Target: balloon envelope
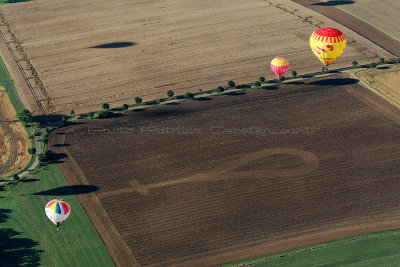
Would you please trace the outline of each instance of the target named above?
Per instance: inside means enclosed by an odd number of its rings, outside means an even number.
[[[289,67],[289,61],[286,59],[282,57],[276,57],[278,58],[274,58],[271,62],[271,68],[274,73],[279,77],[285,74],[287,71]]]
[[[58,227],[67,219],[70,213],[71,209],[69,204],[65,201],[61,199],[55,199],[48,202],[45,207],[45,212],[48,218]]]
[[[310,46],[313,52],[325,66],[327,66],[337,59],[336,58],[340,56],[346,46],[346,39],[344,35],[340,30],[332,28],[320,28],[313,32],[310,38]]]

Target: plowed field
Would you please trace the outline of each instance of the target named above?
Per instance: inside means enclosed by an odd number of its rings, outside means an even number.
[[[356,234],[400,228],[400,199],[397,194],[400,183],[400,111],[346,76],[305,83],[281,85],[279,89],[250,91],[243,95],[224,95],[211,100],[183,102],[179,105],[168,105],[140,112],[132,112],[125,116],[110,120],[96,120],[56,131],[50,138],[52,149],[67,156],[59,165],[70,184],[88,184],[98,186],[99,191],[79,195],[83,205],[117,263],[124,265],[134,261],[133,256],[142,265],[159,265],[207,266],[230,262]]]

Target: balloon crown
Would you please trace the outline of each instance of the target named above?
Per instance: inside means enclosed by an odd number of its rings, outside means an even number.
[[[326,27],[325,28],[321,28],[316,30],[315,33],[321,36],[328,37],[335,37],[343,35],[343,34],[340,30],[332,28]]]

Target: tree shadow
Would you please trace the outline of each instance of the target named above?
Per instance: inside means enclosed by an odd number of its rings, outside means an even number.
[[[137,108],[139,109],[134,109],[131,111],[136,112],[142,112],[147,110],[143,108]]]
[[[36,248],[39,244],[39,243],[31,239],[18,237],[21,233],[14,230],[10,228],[2,228],[0,231],[0,266],[39,266],[41,257],[41,253],[44,251]],[[0,209],[0,223],[5,221],[9,218],[9,214],[12,211],[8,209]]]
[[[321,85],[325,86],[338,85],[346,85],[358,83],[359,81],[358,79],[350,78],[336,78],[332,79],[326,79],[315,81],[313,81],[307,84],[314,85]]]
[[[194,100],[199,101],[208,101],[213,99],[209,97],[196,97],[198,98],[194,98]]]
[[[34,182],[39,181],[39,179],[29,178],[25,179],[21,179],[20,181],[25,183],[26,182]]]
[[[301,85],[305,83],[302,81],[293,81],[291,82],[287,82],[287,84]]]
[[[311,5],[331,6],[346,5],[355,3],[355,1],[351,0],[330,0],[326,2],[315,3]]]
[[[70,146],[70,144],[54,144],[53,147],[66,147]]]
[[[105,49],[116,48],[121,48],[133,46],[137,44],[138,43],[132,42],[110,42],[112,43],[107,43],[95,46],[89,47],[92,48],[101,48]]]
[[[380,69],[385,70],[386,69],[390,69],[390,67],[388,66],[380,66],[382,67],[379,66],[375,69]]]
[[[70,186],[65,186],[38,192],[31,195],[35,195],[56,196],[58,196],[77,195],[91,193],[96,191],[100,189],[96,186],[90,185],[74,185]]]
[[[266,86],[268,87],[263,87],[263,89],[268,90],[276,90],[280,88],[277,86]]]
[[[247,84],[243,84],[241,85],[237,85],[236,88],[239,89],[244,89],[251,88],[251,85]]]
[[[247,93],[241,91],[237,92],[239,91],[235,91],[231,92],[223,93],[223,95],[227,95],[234,96],[243,95]]]
[[[165,103],[165,105],[178,105],[181,103],[179,102],[168,102],[170,103]]]
[[[57,114],[51,114],[49,115],[38,115],[32,116],[32,120],[33,122],[44,123],[50,123],[58,121],[62,121],[61,120],[64,116],[65,115]]]

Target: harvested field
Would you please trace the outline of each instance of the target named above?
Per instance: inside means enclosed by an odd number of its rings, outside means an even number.
[[[400,228],[400,201],[397,190],[400,185],[400,111],[346,76],[332,78],[312,81],[306,83],[281,85],[278,90],[263,90],[249,91],[242,95],[225,95],[206,101],[187,101],[177,105],[167,105],[140,112],[131,112],[117,119],[88,121],[83,124],[55,131],[50,138],[52,150],[68,155],[59,165],[70,184],[89,184],[99,187],[98,191],[79,196],[86,210],[117,264],[126,265],[125,259],[135,259],[142,265],[158,265],[207,266],[231,262],[352,235]],[[110,218],[89,215],[103,213],[103,208]],[[130,249],[122,256],[121,250],[125,245]]]
[[[399,103],[400,103],[400,65],[396,65],[389,68],[379,68],[358,72],[357,75],[358,76],[365,81]]]
[[[3,87],[0,87],[0,176],[6,176],[13,173],[26,166],[30,160],[31,157],[28,151],[30,144],[26,131],[22,124],[15,119],[15,111],[9,98]]]
[[[387,33],[396,38],[400,41],[400,1],[396,0],[365,0],[361,1],[348,1],[354,3],[339,5],[338,7],[358,16],[380,29]]]
[[[369,40],[392,54],[391,57],[394,55],[398,57],[400,56],[400,39],[375,25],[357,15],[358,14],[366,14],[361,11],[355,14],[341,8],[344,6],[351,6],[354,2],[353,0],[345,1],[328,1],[322,2],[318,0],[293,0],[293,1],[330,18],[345,26]],[[362,7],[364,11],[368,9],[375,17],[374,21],[379,20],[381,17],[383,21],[398,21],[398,12],[392,10],[389,12],[388,4],[397,0],[383,0],[379,2],[386,2],[378,4],[378,1],[373,0],[369,1],[358,1],[360,3],[356,6]],[[399,29],[398,24],[395,28]],[[382,22],[378,24],[382,26]],[[379,8],[383,8],[382,9],[378,11]]]
[[[362,64],[370,62],[385,53],[368,41],[313,11],[296,4],[294,9],[287,0],[270,3],[262,0],[234,1],[221,0],[215,1],[174,0],[170,1],[144,1],[118,0],[113,2],[100,0],[65,1],[40,0],[1,7],[2,16],[9,27],[0,27],[1,31],[13,34],[12,40],[17,44],[14,50],[21,52],[22,65],[30,71],[38,84],[34,89],[43,106],[50,112],[68,114],[72,108],[77,112],[100,110],[100,103],[109,102],[112,107],[133,103],[134,97],[139,96],[146,100],[164,97],[167,90],[174,90],[176,94],[192,91],[212,89],[225,84],[229,80],[234,80],[237,84],[256,81],[260,76],[275,78],[269,67],[271,58],[282,55],[290,60],[291,68],[301,74],[319,71],[322,66],[309,47],[309,37],[317,27],[332,26],[342,29],[348,37],[348,47],[332,68],[348,66],[356,59]],[[25,89],[23,96],[32,98],[32,93]]]

